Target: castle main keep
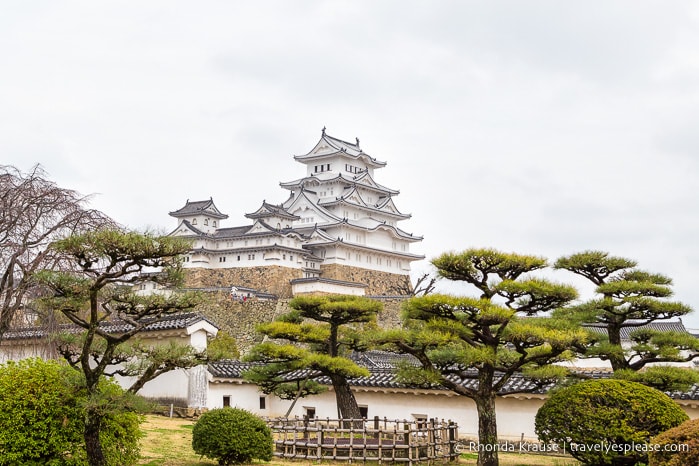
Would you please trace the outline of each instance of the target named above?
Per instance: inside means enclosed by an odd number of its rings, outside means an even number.
[[[258,209],[245,215],[251,224],[231,227],[223,226],[228,216],[219,210],[212,199],[200,201],[187,201],[183,207],[170,213],[179,223],[171,234],[193,239],[193,248],[185,258],[189,285],[199,287],[221,287],[244,286],[284,298],[303,293],[324,292],[364,295],[405,295],[411,288],[409,275],[411,262],[423,259],[423,255],[410,252],[410,245],[423,239],[399,228],[397,224],[412,217],[399,211],[393,200],[400,192],[375,182],[375,171],[387,165],[361,150],[358,139],[352,143],[327,135],[324,128],[320,139],[308,153],[294,156],[294,160],[305,166],[305,176],[279,185],[290,193],[286,200],[278,204],[263,202]]]

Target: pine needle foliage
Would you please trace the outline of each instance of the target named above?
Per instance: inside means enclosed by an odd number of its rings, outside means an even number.
[[[269,323],[258,325],[258,331],[273,340],[255,346],[246,357],[247,361],[262,363],[244,374],[245,378],[259,385],[265,393],[273,393],[284,399],[295,399],[324,392],[327,387],[313,379],[322,376],[328,377],[334,390],[340,417],[348,419],[361,419],[359,407],[347,379],[368,376],[369,372],[352,361],[349,356],[352,351],[366,349],[361,335],[367,330],[375,327],[376,314],[383,308],[380,302],[364,297],[341,295],[314,295],[294,298],[289,305],[292,310]]]
[[[566,374],[565,369],[551,364],[572,358],[575,350],[587,344],[588,334],[574,323],[532,317],[565,305],[577,297],[577,291],[571,286],[534,277],[530,274],[547,266],[546,258],[503,252],[492,249],[469,249],[459,253],[451,252],[443,254],[432,261],[442,278],[463,283],[474,290],[479,297],[433,294],[410,299],[403,307],[403,329],[376,333],[371,340],[388,350],[413,355],[419,362],[419,367],[404,365],[397,375],[405,384],[441,386],[476,402],[479,419],[479,437],[480,445],[497,445],[497,427],[495,413],[496,395],[526,390],[558,380]],[[497,447],[479,449],[479,465],[498,465]],[[526,374],[535,384],[529,388],[511,388],[507,383],[516,374]],[[474,384],[461,383],[470,379]]]

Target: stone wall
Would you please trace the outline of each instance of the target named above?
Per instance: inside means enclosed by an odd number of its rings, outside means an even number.
[[[231,268],[219,269],[193,268],[185,269],[186,273],[185,286],[198,288],[242,286],[260,291],[274,294],[281,298],[288,298],[292,297],[290,281],[302,277],[302,270],[278,266],[262,266],[258,267]],[[373,296],[389,296],[406,295],[412,288],[410,276],[370,270],[337,264],[321,265],[321,277],[331,279],[367,284],[366,295]]]
[[[263,336],[256,332],[256,325],[272,321],[279,315],[289,311],[287,299],[263,301],[254,299],[243,301],[233,300],[227,292],[212,292],[206,294],[208,298],[205,303],[201,304],[197,310],[206,316],[222,330],[234,337],[239,350],[243,354],[256,344],[262,342]]]
[[[245,354],[252,346],[263,341],[263,336],[256,332],[256,326],[261,323],[270,322],[280,315],[290,311],[288,304],[290,300],[286,299],[263,301],[252,299],[244,302],[232,300],[227,292],[211,292],[206,294],[208,299],[196,309],[206,316],[222,330],[234,337],[241,354]],[[400,308],[406,298],[395,297],[385,298],[373,298],[383,302],[384,309],[377,315],[377,323],[383,328],[393,328],[400,325]]]
[[[185,269],[186,273],[185,286],[197,288],[208,287],[220,287],[229,288],[233,286],[240,286],[254,289],[260,291],[274,294],[281,298],[290,298],[292,294],[290,280],[302,277],[302,270],[278,266],[261,266],[259,267],[233,268],[219,269],[191,268]]]
[[[370,270],[338,264],[327,264],[320,267],[321,273],[321,277],[331,279],[362,283],[367,285],[366,294],[370,296],[375,296],[382,295],[387,296],[406,295],[412,287],[410,276]]]

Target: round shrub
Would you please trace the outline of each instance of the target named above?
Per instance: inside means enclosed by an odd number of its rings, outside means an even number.
[[[693,419],[685,422],[653,438],[652,441],[654,448],[649,455],[649,466],[683,466],[699,464],[699,419]]]
[[[227,407],[220,409],[215,409],[203,414],[193,427],[193,448],[196,453],[214,459],[218,459],[220,465],[247,463],[254,459],[268,461],[272,459],[273,453],[273,441],[271,431],[262,419],[247,411],[240,409]]]
[[[586,464],[607,465],[635,464],[639,462],[647,463],[648,453],[647,445],[652,437],[685,421],[689,418],[676,403],[662,392],[635,382],[620,380],[593,380],[580,383],[555,391],[539,410],[535,419],[536,432],[541,441],[556,443],[575,458]]]

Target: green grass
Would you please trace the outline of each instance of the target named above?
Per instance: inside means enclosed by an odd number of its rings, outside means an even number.
[[[146,417],[146,421],[142,426],[145,436],[141,443],[141,450],[142,458],[138,465],[145,466],[203,466],[218,465],[217,461],[199,457],[191,448],[193,421],[175,418],[171,419],[163,416],[150,415]],[[499,457],[501,466],[580,466],[578,462],[570,458],[500,452]],[[277,466],[346,466],[351,463],[342,462],[301,460],[297,461],[287,461],[276,459],[269,463],[255,463],[260,465]],[[459,462],[459,466],[471,466],[477,464],[477,453],[461,453]],[[450,465],[455,463],[444,463]]]

